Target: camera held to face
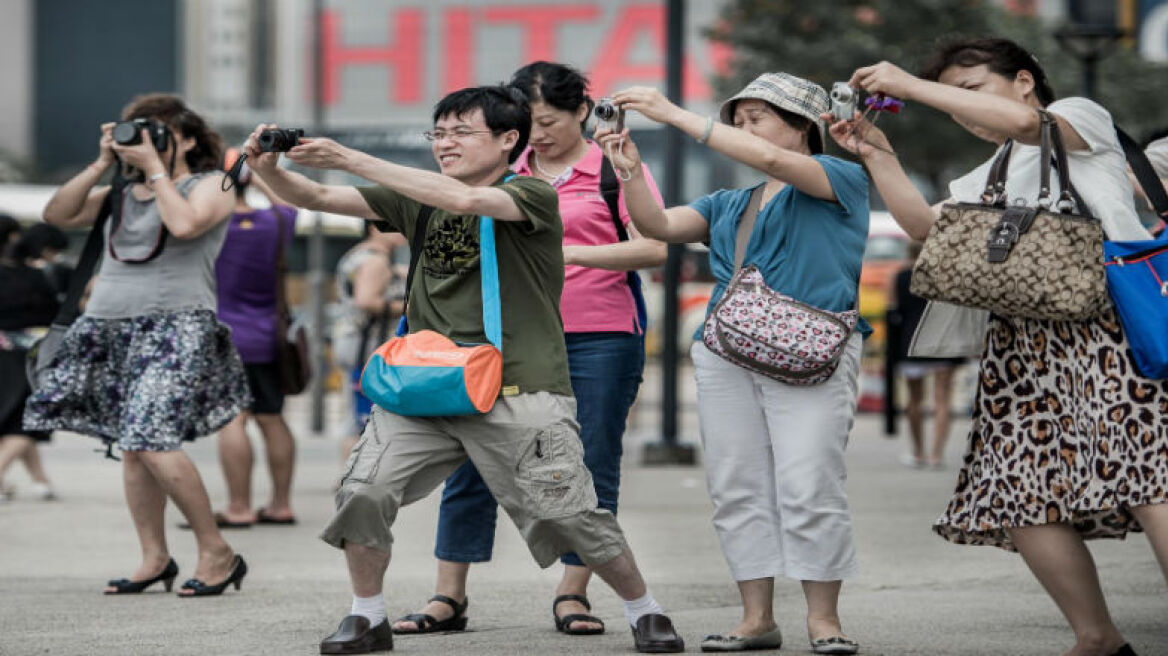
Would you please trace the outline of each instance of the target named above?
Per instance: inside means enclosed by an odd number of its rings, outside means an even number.
[[[857,106],[857,102],[859,95],[858,91],[844,82],[834,82],[830,93],[831,103],[830,111],[834,119],[844,121],[853,119]]]
[[[598,121],[598,124],[607,128],[616,133],[623,131],[624,127],[625,110],[617,106],[610,97],[600,98],[593,111]]]
[[[258,138],[258,144],[261,152],[286,152],[297,146],[300,140],[304,135],[304,130],[297,128],[279,128],[275,129],[266,129],[261,132]]]
[[[141,131],[145,129],[155,148],[159,153],[165,151],[170,137],[170,132],[165,124],[150,118],[136,118],[131,120],[118,122],[113,126],[112,137],[115,143],[125,146],[140,144],[142,141]]]

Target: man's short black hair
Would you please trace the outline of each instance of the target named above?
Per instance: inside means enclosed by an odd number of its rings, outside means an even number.
[[[450,93],[439,101],[434,110],[433,119],[435,123],[442,118],[450,116],[461,118],[476,109],[480,109],[483,113],[487,127],[496,135],[512,130],[517,130],[519,138],[509,154],[508,162],[513,163],[527,146],[530,132],[530,106],[524,93],[516,88],[505,85],[495,85],[466,88]]]

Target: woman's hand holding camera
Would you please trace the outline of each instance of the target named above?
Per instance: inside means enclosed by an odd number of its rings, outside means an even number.
[[[98,157],[90,166],[99,170],[99,173],[103,172],[116,162],[116,158],[113,149],[114,142],[112,134],[115,122],[108,122],[101,125],[101,137],[99,141],[99,153]]]
[[[914,100],[914,91],[916,87],[922,80],[891,63],[884,61],[877,64],[857,69],[849,81],[849,86],[862,89],[871,95],[881,94],[903,100]]]
[[[852,120],[845,121],[837,120],[829,113],[820,114],[821,119],[829,126],[828,130],[831,136],[841,148],[866,160],[874,156],[882,155],[891,155],[895,157],[895,152],[885,134],[871,122],[865,119],[860,112],[856,111]]]
[[[614,167],[625,176],[639,176],[642,172],[642,160],[638,148],[629,136],[629,132],[627,128],[618,134],[607,127],[600,126],[595,132],[593,138],[601,146],[603,153],[607,156]]]
[[[146,129],[141,129],[141,139],[138,143],[131,145],[122,145],[113,141],[111,133],[109,138],[112,151],[125,163],[142,171],[148,178],[159,173],[166,173],[166,169],[162,162],[156,149],[153,140]]]
[[[657,123],[671,123],[682,110],[657,89],[649,87],[632,87],[614,94],[611,99],[623,110],[634,110]]]

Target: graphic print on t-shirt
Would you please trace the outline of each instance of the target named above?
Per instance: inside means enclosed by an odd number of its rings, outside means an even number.
[[[445,277],[473,270],[478,266],[479,252],[478,221],[468,220],[458,217],[452,219],[444,218],[433,221],[427,231],[424,248],[425,260],[424,270],[427,274],[438,277]]]

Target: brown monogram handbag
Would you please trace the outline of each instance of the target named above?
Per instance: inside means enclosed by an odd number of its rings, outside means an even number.
[[[981,203],[946,203],[930,230],[912,274],[911,292],[927,299],[987,310],[1001,316],[1056,320],[1088,320],[1101,314],[1108,301],[1102,254],[1104,236],[1100,221],[1091,215],[1070,182],[1065,148],[1056,121],[1041,109],[1040,193],[1036,205],[1007,204],[1005,187],[1012,143],[1008,141],[992,164]],[[1052,208],[1050,185],[1052,147],[1062,191]]]

